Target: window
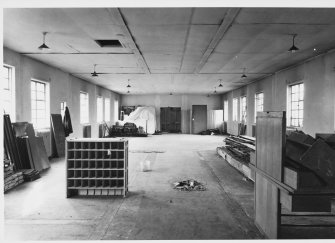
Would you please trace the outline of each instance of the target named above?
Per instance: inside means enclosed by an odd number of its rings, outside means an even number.
[[[36,80],[31,80],[31,112],[32,122],[35,128],[39,129],[43,128],[47,128],[50,127],[49,116],[50,116],[49,107],[49,87],[48,83],[42,81]]]
[[[109,98],[105,98],[105,121],[108,122],[110,121],[110,100]]]
[[[97,97],[97,122],[100,123],[103,121],[103,97]]]
[[[228,121],[228,100],[225,100],[224,103],[224,121]]]
[[[238,100],[239,99],[235,98],[233,100],[233,121],[237,121],[238,104]]]
[[[255,121],[256,123],[257,112],[262,112],[263,110],[264,95],[262,91],[261,93],[256,93],[255,96]]]
[[[119,109],[118,100],[115,100],[114,103],[114,118],[116,122],[119,118],[118,113],[119,113]]]
[[[246,96],[244,96],[240,98],[240,121],[245,123],[246,122],[246,118],[247,114],[246,113],[247,111]]]
[[[89,123],[89,97],[88,93],[82,92],[80,92],[80,123],[82,124]]]
[[[296,84],[288,87],[288,100],[287,104],[288,104],[287,110],[288,115],[287,113],[288,126],[298,127],[302,127],[303,125],[303,119],[304,99],[304,85],[305,84],[301,83],[300,84]]]
[[[14,72],[14,67],[11,67],[7,65],[3,65],[3,79],[4,83],[3,88],[3,93],[2,97],[4,112],[5,114],[9,114],[12,122],[15,121],[15,91]]]
[[[63,120],[65,114],[66,102],[61,102],[61,114]]]

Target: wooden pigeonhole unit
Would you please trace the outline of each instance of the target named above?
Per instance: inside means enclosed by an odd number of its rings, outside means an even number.
[[[72,138],[66,140],[66,183],[67,197],[78,195],[83,196],[114,196],[121,195],[125,197],[128,191],[128,140],[124,139],[106,138],[98,138],[94,139],[90,138],[82,138],[70,139]]]

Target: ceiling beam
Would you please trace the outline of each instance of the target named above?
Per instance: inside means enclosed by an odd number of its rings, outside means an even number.
[[[179,72],[181,72],[182,68],[185,55],[188,41],[190,32],[192,25],[192,20],[194,15],[195,9],[193,8],[192,7],[190,16],[189,20],[188,27],[184,43],[183,49],[183,53],[180,65]]]
[[[203,55],[194,72],[199,73],[204,66],[208,60],[210,56],[225,34],[229,29],[232,25],[232,24],[239,13],[240,12],[240,8],[230,8],[227,12],[221,24],[206,50]]]
[[[25,55],[88,55],[86,54],[93,55],[128,55],[132,55],[135,53],[129,53],[111,52],[64,52],[66,53],[62,52],[24,52],[18,54]]]
[[[150,71],[148,66],[146,62],[133,37],[122,14],[119,8],[109,8],[107,10],[112,17],[113,19],[117,19],[119,23],[120,23],[124,33],[130,43],[129,48],[131,48],[138,61],[139,65],[141,66],[145,73],[150,74]]]

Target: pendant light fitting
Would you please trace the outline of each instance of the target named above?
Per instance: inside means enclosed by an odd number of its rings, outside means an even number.
[[[295,39],[297,35],[298,34],[293,34],[292,37],[293,35],[292,41],[292,45],[288,51],[292,53],[294,53],[299,50],[299,48],[295,46]]]
[[[43,44],[42,45],[37,48],[41,50],[47,49],[51,49],[45,44],[45,37],[48,32],[42,32],[43,36]]]
[[[223,87],[223,85],[221,83],[222,79],[219,79],[220,83],[218,87]]]
[[[92,77],[98,77],[98,75],[95,70],[97,64],[94,64],[94,72],[90,74],[92,74]]]
[[[243,73],[241,77],[242,79],[247,78],[247,75],[245,73],[246,68],[243,68]]]

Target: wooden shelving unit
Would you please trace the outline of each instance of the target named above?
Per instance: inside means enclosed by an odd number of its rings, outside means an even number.
[[[82,138],[78,139],[66,139],[66,183],[67,197],[78,195],[110,196],[121,195],[126,196],[128,189],[128,140],[124,139],[106,138],[99,138],[95,139],[87,138]]]

